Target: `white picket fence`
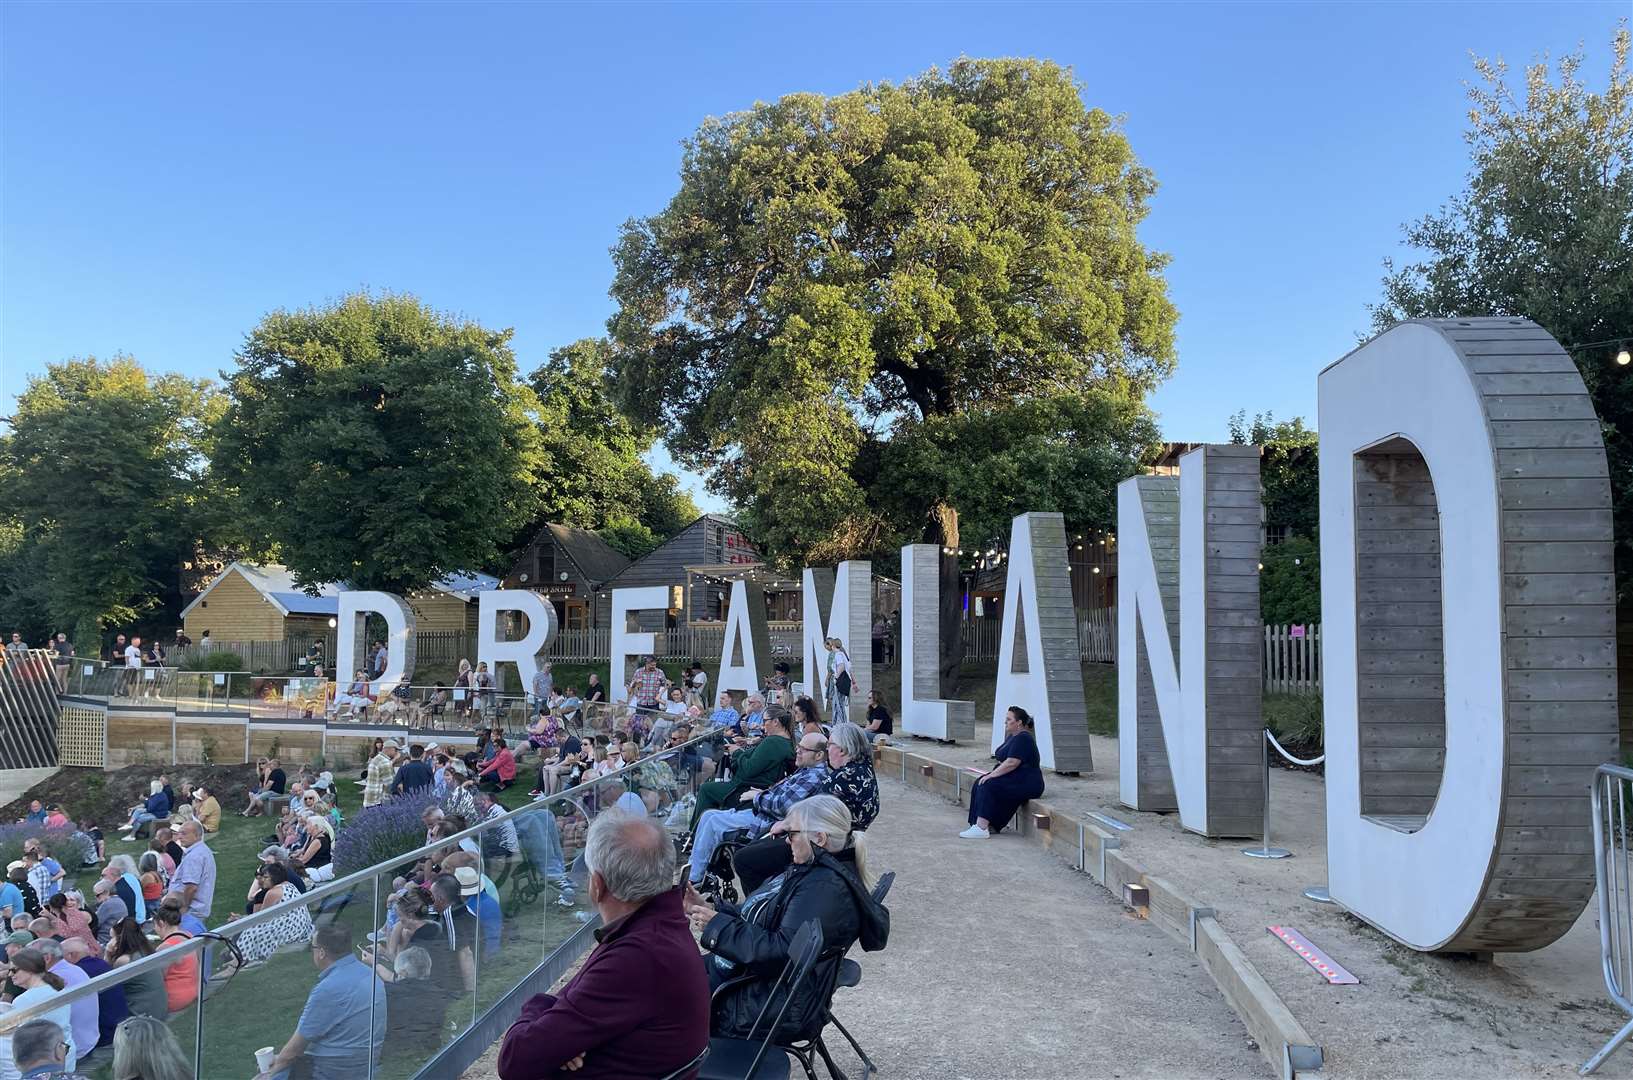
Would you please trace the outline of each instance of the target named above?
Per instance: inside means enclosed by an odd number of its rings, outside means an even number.
[[[1321,669],[1321,624],[1295,625],[1264,625],[1264,687],[1266,691],[1289,693],[1318,693],[1322,690]]]

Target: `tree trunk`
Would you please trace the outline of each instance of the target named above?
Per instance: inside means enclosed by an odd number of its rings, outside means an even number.
[[[938,666],[941,698],[953,698],[963,657],[962,629],[963,605],[958,554],[959,542],[958,514],[955,508],[945,503],[937,503],[931,510],[925,525],[924,541],[940,546],[940,622]]]

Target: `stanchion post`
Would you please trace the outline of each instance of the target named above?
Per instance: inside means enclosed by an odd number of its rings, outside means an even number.
[[[1267,728],[1262,734],[1261,743],[1262,759],[1264,770],[1264,802],[1262,843],[1260,848],[1244,848],[1241,853],[1250,857],[1264,859],[1278,859],[1290,857],[1292,853],[1285,848],[1273,848],[1269,845],[1270,833],[1270,736]]]

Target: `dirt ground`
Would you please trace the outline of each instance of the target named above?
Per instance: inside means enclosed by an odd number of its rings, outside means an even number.
[[[138,765],[113,771],[91,768],[64,768],[43,782],[35,785],[17,800],[0,807],[0,822],[16,821],[25,815],[31,800],[38,799],[47,805],[60,804],[70,819],[81,825],[100,825],[106,833],[110,827],[124,825],[130,807],[148,798],[149,783],[159,775],[160,766]],[[253,765],[214,766],[188,765],[172,767],[167,774],[173,783],[185,778],[223,792],[242,792],[250,786],[256,776]]]
[[[1326,1053],[1329,1074],[1347,1080],[1425,1080],[1466,1076],[1494,1080],[1571,1076],[1627,1019],[1609,1000],[1601,976],[1596,908],[1591,902],[1570,932],[1552,945],[1532,953],[1498,954],[1492,963],[1424,954],[1400,945],[1341,910],[1304,899],[1303,888],[1325,884],[1325,797],[1322,777],[1303,771],[1275,770],[1272,775],[1272,844],[1291,849],[1295,857],[1279,860],[1250,859],[1239,852],[1257,841],[1206,839],[1181,829],[1176,815],[1144,814],[1119,806],[1116,739],[1093,738],[1094,776],[1071,778],[1046,774],[1046,800],[1069,812],[1102,811],[1134,827],[1120,836],[1124,850],[1154,873],[1173,880],[1205,904],[1217,906],[1219,920]],[[1331,986],[1265,928],[1272,923],[1296,928],[1359,978],[1359,985]],[[975,744],[956,746],[897,736],[897,743],[916,753],[959,765],[990,763],[990,724],[980,723]],[[1633,1049],[1620,1049],[1595,1075],[1633,1078]]]
[[[865,971],[861,986],[835,995],[834,1011],[890,1080],[1099,1080],[1146,1077],[1168,1080],[1240,1080],[1270,1075],[1264,1059],[1195,958],[1148,921],[1135,919],[1092,882],[1021,841],[971,842],[955,836],[962,823],[947,802],[886,778],[881,783],[882,813],[869,832],[869,865],[899,875],[887,901],[893,918],[889,948],[875,954],[854,953]],[[836,1033],[830,1041],[840,1067],[856,1077],[861,1067]],[[493,1080],[494,1051],[465,1074],[465,1080]]]

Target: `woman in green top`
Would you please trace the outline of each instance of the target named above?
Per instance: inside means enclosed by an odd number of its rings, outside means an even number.
[[[728,758],[732,774],[730,780],[710,780],[699,788],[690,827],[695,832],[697,821],[705,810],[723,808],[734,809],[742,794],[750,790],[764,790],[791,772],[794,756],[793,744],[789,736],[789,713],[781,708],[767,708],[764,715],[765,736],[752,746],[737,751]]]

